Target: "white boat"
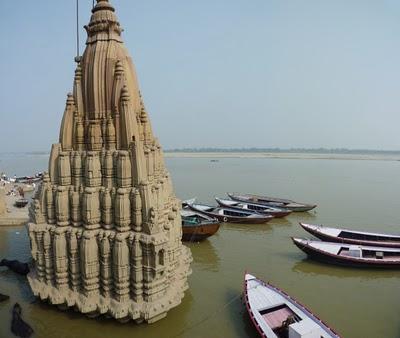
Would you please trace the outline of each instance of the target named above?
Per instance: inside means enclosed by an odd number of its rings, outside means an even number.
[[[251,203],[262,204],[274,207],[288,209],[295,212],[301,212],[310,211],[318,206],[314,204],[302,203],[296,202],[291,200],[271,197],[249,194],[231,193],[227,193],[229,197],[233,200],[243,202],[247,202]]]
[[[270,206],[259,204],[245,202],[241,202],[232,200],[223,199],[215,197],[215,199],[219,205],[224,207],[253,212],[274,216],[276,218],[280,218],[289,215],[292,211],[285,209],[272,207]]]
[[[278,288],[266,283],[250,274],[246,273],[244,283],[244,299],[249,316],[261,337],[268,338],[325,338],[340,337],[337,333],[304,306]]]
[[[344,243],[328,242],[298,238],[292,238],[293,243],[310,257],[322,261],[334,264],[358,267],[391,268],[400,269],[400,248],[396,248],[376,246],[358,245]]]
[[[359,231],[341,228],[328,227],[320,225],[307,224],[300,222],[301,227],[308,232],[317,237],[323,241],[343,243],[362,245],[367,245],[385,247],[389,247],[400,248],[400,235]]]

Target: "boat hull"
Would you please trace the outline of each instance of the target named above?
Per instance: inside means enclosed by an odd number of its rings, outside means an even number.
[[[367,268],[390,269],[400,269],[400,261],[396,262],[392,261],[376,260],[365,260],[356,258],[337,255],[328,253],[324,251],[319,250],[308,245],[302,244],[298,242],[294,239],[292,239],[294,244],[311,258],[318,261],[329,264],[345,266],[361,268]]]
[[[188,205],[191,210],[192,208],[192,210],[210,217],[218,219],[220,222],[227,223],[231,223],[252,224],[260,224],[268,222],[272,219],[275,217],[273,217],[268,215],[264,215],[260,214],[259,217],[243,217],[227,215],[223,215],[216,213],[198,209],[192,205]]]
[[[20,208],[24,208],[29,202],[29,201],[25,199],[22,199],[15,201],[15,207]]]
[[[260,198],[255,200],[250,197],[245,197],[239,196],[232,194],[228,194],[229,197],[233,200],[243,202],[251,203],[255,203],[277,208],[281,207],[282,208],[287,209],[293,212],[305,212],[313,210],[317,205],[306,204],[296,203],[290,201],[284,202],[263,200],[261,196],[258,198]],[[293,205],[289,204],[293,203]]]
[[[207,213],[205,212],[208,216],[217,218],[220,222],[228,223],[232,223],[253,224],[262,224],[270,221],[273,218],[255,218],[239,217],[231,216],[219,215],[212,213]]]
[[[255,210],[240,208],[242,207],[230,205],[223,203],[223,201],[216,199],[217,202],[220,206],[225,207],[226,207],[238,210],[245,210],[250,212],[259,213],[264,215],[268,215],[272,216],[276,218],[282,218],[287,216],[293,212],[291,210],[273,211]]]
[[[292,211],[293,212],[307,212],[312,210],[316,208],[316,205],[298,206],[290,206],[284,205],[283,207],[287,209]]]
[[[182,241],[197,242],[202,241],[213,235],[219,230],[220,224],[221,223],[212,223],[208,224],[203,224],[192,226],[194,225],[188,226],[182,225]]]
[[[339,236],[333,236],[323,233],[312,228],[308,227],[302,223],[300,224],[304,230],[323,241],[329,242],[342,243],[360,245],[365,245],[385,247],[392,248],[400,248],[400,238],[399,242],[379,241],[362,240],[356,239],[337,237]]]

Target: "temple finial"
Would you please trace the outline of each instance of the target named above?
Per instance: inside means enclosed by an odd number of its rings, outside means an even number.
[[[110,10],[114,12],[115,11],[114,7],[110,4],[108,0],[97,0],[97,4],[96,5],[92,10],[93,13],[100,10]]]
[[[95,43],[98,39],[103,40],[105,38],[117,41],[122,42],[120,35],[123,30],[122,29],[115,14],[115,10],[108,0],[97,0],[96,4],[92,10],[92,15],[89,24],[85,26],[88,36],[87,43]]]

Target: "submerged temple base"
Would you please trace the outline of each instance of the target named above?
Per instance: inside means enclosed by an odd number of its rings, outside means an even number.
[[[43,239],[41,244],[46,250],[40,260],[43,264],[37,266],[35,270],[27,276],[34,294],[42,300],[48,300],[51,304],[72,307],[89,316],[106,314],[123,321],[130,319],[140,322],[144,321],[151,323],[166,316],[168,310],[178,305],[181,301],[187,288],[187,268],[190,262],[188,248],[182,246],[172,254],[179,258],[172,265],[165,262],[165,239],[160,236],[151,237],[137,234],[133,231],[122,233],[110,230],[82,230],[70,226],[62,228],[43,224],[35,229],[35,236]],[[141,266],[143,257],[154,262],[155,268]],[[53,256],[49,250],[52,245],[48,242],[50,233],[54,236],[53,250],[57,256]],[[78,248],[87,253],[81,257],[86,261],[79,264]],[[60,257],[67,248],[72,248],[68,256]],[[172,271],[172,266],[182,266],[181,271]],[[154,249],[160,249],[157,253]]]
[[[88,35],[87,46],[83,57],[77,59],[78,65],[75,74],[73,93],[68,95],[60,132],[60,141],[52,147],[48,169],[30,207],[30,222],[28,226],[34,270],[27,276],[34,295],[62,308],[71,307],[90,316],[106,314],[123,321],[130,319],[140,322],[145,321],[151,323],[165,316],[168,310],[180,303],[186,289],[192,256],[189,249],[182,245],[181,235],[180,201],[175,197],[170,177],[165,167],[162,150],[152,131],[148,115],[139,91],[133,64],[121,40],[121,29],[112,7],[107,0],[97,0],[90,23],[86,28]]]

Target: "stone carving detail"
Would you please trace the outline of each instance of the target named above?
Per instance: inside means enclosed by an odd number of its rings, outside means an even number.
[[[191,253],[181,242],[181,221],[178,207],[180,203],[174,194],[170,177],[165,167],[161,148],[152,131],[149,117],[140,94],[133,64],[121,39],[122,30],[117,20],[114,9],[107,0],[97,0],[90,22],[86,28],[88,36],[86,49],[76,68],[72,94],[68,94],[65,110],[61,125],[59,143],[52,146],[49,164],[49,174],[44,175],[43,183],[36,193],[30,208],[31,222],[28,226],[34,268],[28,276],[29,282],[35,296],[61,307],[67,306],[91,316],[106,314],[122,321],[132,319],[139,323],[145,321],[150,323],[164,317],[169,310],[179,304],[187,287],[187,277],[190,273]]]

